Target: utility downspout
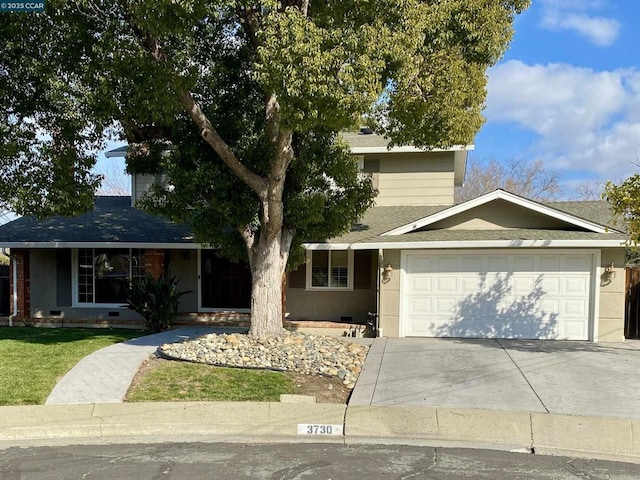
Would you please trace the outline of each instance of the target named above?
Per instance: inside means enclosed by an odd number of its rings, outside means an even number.
[[[9,317],[9,327],[13,327],[13,319],[17,318],[18,312],[18,304],[17,281],[17,259],[13,258],[11,263],[13,264],[13,292],[12,296],[13,300],[13,313]]]

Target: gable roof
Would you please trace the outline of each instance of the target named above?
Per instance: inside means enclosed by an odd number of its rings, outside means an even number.
[[[456,209],[464,204],[453,206],[444,205],[434,206],[396,206],[374,207],[367,211],[360,222],[354,225],[349,232],[325,242],[305,243],[307,249],[340,249],[344,248],[361,249],[394,248],[451,248],[463,246],[467,248],[514,247],[622,247],[627,239],[627,235],[619,230],[609,206],[605,201],[546,202],[541,204],[501,191],[502,193],[483,198],[488,203],[488,198],[504,198],[508,196],[525,201],[514,203],[531,209],[530,202],[537,206],[534,210],[542,215],[550,212],[554,217],[581,228],[575,229],[514,228],[490,230],[435,229],[422,231],[419,226],[401,234],[389,235],[388,232],[396,231],[410,226],[434,223],[434,218],[439,219],[451,217],[451,210],[459,213],[474,207]]]
[[[554,208],[548,204],[542,204],[508,192],[504,190],[499,189],[494,191],[460,204],[450,207],[446,209],[390,230],[382,234],[382,236],[389,236],[402,235],[419,230],[424,227],[494,201],[498,200],[502,200],[527,209],[567,223],[567,224],[582,228],[595,233],[607,233],[611,228],[607,226],[570,213],[565,210]],[[585,210],[581,208],[580,212],[584,214]],[[574,211],[579,210],[574,208]]]
[[[74,217],[57,216],[41,219],[33,217],[22,217],[0,227],[0,246],[11,248],[39,248],[96,246],[101,245],[135,246],[141,248],[167,247],[173,245],[182,248],[195,248],[192,230],[184,225],[176,224],[164,218],[150,214],[131,206],[131,196],[96,196],[94,209],[90,212]]]

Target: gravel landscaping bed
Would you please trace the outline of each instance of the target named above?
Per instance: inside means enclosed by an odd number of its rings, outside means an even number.
[[[282,337],[275,339],[253,339],[241,334],[208,334],[193,340],[161,345],[158,350],[159,355],[165,358],[230,367],[261,368],[282,371],[290,371],[306,374],[338,377],[347,388],[353,388],[364,363],[369,347],[364,345],[333,337],[287,332]]]

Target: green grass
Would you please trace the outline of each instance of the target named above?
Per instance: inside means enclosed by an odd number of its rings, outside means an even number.
[[[270,371],[216,367],[208,365],[183,362],[164,362],[143,378],[139,384],[132,387],[127,396],[127,400],[131,402],[158,401],[279,401],[280,394],[292,393],[295,387],[291,379],[282,373]]]
[[[140,336],[143,332],[132,330],[93,329],[67,328],[61,329],[43,328],[0,327],[0,405],[43,404],[58,380],[86,355],[106,346]]]

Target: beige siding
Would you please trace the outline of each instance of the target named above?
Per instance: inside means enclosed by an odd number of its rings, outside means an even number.
[[[625,293],[624,248],[619,248],[615,249],[602,249],[601,258],[601,266],[599,270],[600,298],[599,307],[598,330],[598,341],[603,342],[619,342],[624,340]],[[612,263],[615,265],[615,278],[609,278],[605,273],[604,269]]]
[[[380,292],[380,301],[379,332],[380,336],[395,337],[399,337],[399,315],[400,293],[400,257],[401,259],[400,250],[384,250],[383,257],[382,268],[390,264],[394,270],[389,281],[381,281]]]
[[[300,288],[288,288],[286,298],[286,309],[289,320],[341,321],[341,317],[350,316],[354,322],[362,323],[366,322],[368,312],[376,312],[376,289],[341,291],[327,291],[307,290]]]
[[[379,171],[373,174],[379,191],[376,201],[376,205],[381,206],[409,205],[453,205],[454,183],[454,152],[432,152],[430,153],[400,154],[383,154],[367,156],[379,161]]]
[[[539,229],[558,229],[568,226],[565,222],[546,216],[502,200],[496,200],[435,223],[425,228],[430,229],[475,230],[490,230],[516,228]]]

